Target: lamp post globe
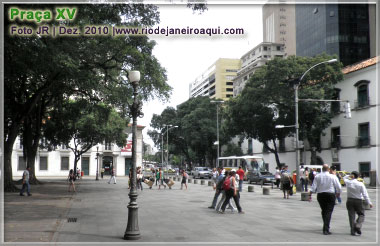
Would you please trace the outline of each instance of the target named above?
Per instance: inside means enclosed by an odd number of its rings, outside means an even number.
[[[140,71],[129,71],[128,78],[133,88],[133,103],[129,107],[129,116],[133,119],[132,126],[132,171],[130,183],[131,184],[129,193],[130,201],[128,205],[128,222],[124,237],[125,240],[137,240],[141,238],[138,223],[138,217],[137,190],[136,186],[137,186],[136,168],[137,160],[136,152],[137,154],[137,117],[141,117],[143,115],[141,111],[141,101],[137,99],[138,93],[137,91],[140,78]]]

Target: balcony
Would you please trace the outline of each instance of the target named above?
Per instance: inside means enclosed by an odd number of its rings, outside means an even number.
[[[341,149],[341,142],[339,138],[338,140],[334,140],[330,142],[330,147],[332,148]]]
[[[368,136],[358,136],[356,139],[356,143],[358,148],[369,147],[370,147],[370,137]]]
[[[362,98],[364,99],[354,101],[355,109],[359,109],[369,107],[370,105],[370,99],[369,97],[367,98]]]

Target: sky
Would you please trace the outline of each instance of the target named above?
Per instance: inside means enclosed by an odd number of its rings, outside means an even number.
[[[153,35],[149,37],[158,43],[153,50],[153,54],[167,71],[168,80],[167,82],[173,89],[171,97],[168,102],[164,103],[157,100],[145,102],[143,107],[144,117],[138,120],[138,124],[146,126],[143,131],[144,137],[144,141],[153,147],[154,145],[152,141],[147,134],[153,114],[160,114],[168,106],[175,107],[189,99],[189,84],[199,76],[219,58],[234,58],[238,59],[244,54],[261,42],[263,38],[262,23],[262,5],[209,5],[207,10],[201,14],[195,13],[184,5],[160,5],[159,8],[161,22],[158,26],[162,28],[202,28],[244,28],[244,35],[212,36],[213,37],[195,35],[173,36]]]

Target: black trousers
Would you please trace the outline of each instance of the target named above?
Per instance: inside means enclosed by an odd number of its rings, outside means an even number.
[[[333,210],[334,210],[335,202],[336,197],[334,193],[318,193],[317,195],[317,199],[321,208],[322,211],[321,211],[323,222],[323,231],[329,231],[330,227],[330,223]]]
[[[238,190],[236,196],[234,196],[234,190],[232,189],[228,189],[230,190],[225,191],[226,195],[226,198],[223,204],[222,205],[221,209],[224,213],[226,207],[229,202],[230,199],[233,198],[237,207],[238,211],[241,212],[242,210],[242,209],[239,202],[239,194]]]

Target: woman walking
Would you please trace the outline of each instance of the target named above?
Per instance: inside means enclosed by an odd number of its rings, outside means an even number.
[[[184,171],[183,169],[182,174],[181,189],[182,190],[184,184],[185,186],[187,191],[187,184],[186,184],[188,176],[185,170]]]
[[[74,181],[75,181],[75,174],[73,169],[70,169],[68,177],[69,182],[69,186],[68,191],[69,192],[71,191],[71,187],[72,187],[74,192],[76,192]]]

